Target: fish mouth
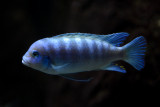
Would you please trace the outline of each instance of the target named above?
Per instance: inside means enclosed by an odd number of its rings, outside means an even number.
[[[31,64],[23,58],[22,61],[23,64],[29,66]]]

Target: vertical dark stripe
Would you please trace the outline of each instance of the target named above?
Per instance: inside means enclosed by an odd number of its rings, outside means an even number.
[[[64,44],[63,38],[59,38],[59,47],[60,51],[59,49],[60,59],[62,61],[66,61],[67,55],[66,56],[67,53],[65,47],[65,42]]]
[[[55,50],[53,46],[55,44],[50,40],[52,39],[48,39],[47,46],[47,51],[50,58],[53,59],[54,57],[52,56],[55,56]]]
[[[77,44],[74,38],[73,37],[70,41],[70,45],[71,51],[70,49],[71,56],[71,60],[74,61],[78,61],[78,53]]]
[[[82,39],[77,37],[76,36],[75,41],[77,45],[78,55],[78,60],[82,60],[82,50],[83,52]]]
[[[82,53],[84,61],[89,59],[90,55],[89,48],[88,44],[85,38],[82,40],[83,48],[83,52]]]
[[[65,44],[65,48],[66,54],[65,55],[66,59],[65,57],[66,61],[69,61],[71,57],[70,53],[71,54],[70,42],[70,38],[65,37],[63,39],[63,43]]]
[[[94,40],[93,43],[93,47],[94,51],[93,54],[94,52],[94,57],[93,57],[95,62],[99,63],[97,62],[98,60],[99,55],[98,50],[98,45],[97,40]]]
[[[53,45],[53,46],[51,46],[53,48],[53,55],[50,55],[53,56],[54,59],[52,59],[54,63],[56,61],[56,62],[59,61],[60,58],[60,43],[59,43],[59,39],[58,38],[55,38],[55,39],[51,39],[51,45]],[[54,55],[54,56],[53,55]]]
[[[102,46],[101,44],[102,48],[101,47],[102,51],[101,50],[102,54],[101,57],[102,61],[107,60],[106,58],[105,60],[106,56],[105,58],[106,54],[105,42],[102,41]]]

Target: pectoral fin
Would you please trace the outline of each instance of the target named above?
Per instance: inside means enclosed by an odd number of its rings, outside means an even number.
[[[67,63],[62,65],[54,65],[53,64],[51,65],[52,69],[56,70],[57,72],[60,72],[58,73],[59,76],[63,77],[63,78],[66,78],[66,79],[73,80],[73,81],[78,81],[78,82],[89,82],[91,79],[93,79],[93,78],[89,78],[89,79],[78,79],[76,77],[73,76],[71,76],[71,74],[61,74],[61,73],[67,73],[68,71],[66,71],[70,66],[73,66],[70,63]],[[65,72],[64,71],[65,71]]]
[[[60,74],[62,75],[58,75],[60,76],[67,79],[80,82],[88,82],[92,79],[94,78],[84,79],[78,79],[72,76],[69,76],[69,74]]]
[[[68,63],[61,65],[55,65],[51,64],[51,67],[55,70],[62,69],[68,66],[70,64]]]

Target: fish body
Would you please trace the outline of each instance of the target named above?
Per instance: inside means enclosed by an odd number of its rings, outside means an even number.
[[[138,70],[142,69],[144,66],[144,58],[146,45],[146,41],[143,36],[138,37],[129,43],[121,47],[120,46],[129,34],[124,32],[120,33],[116,33],[107,35],[100,35],[84,33],[68,33],[48,38],[41,39],[33,43],[25,54],[22,59],[22,63],[25,65],[43,72],[49,74],[57,75],[74,73],[88,71],[97,70],[101,69],[106,70],[116,71],[124,73],[126,72],[126,70],[114,64],[115,61],[122,60],[126,61]]]

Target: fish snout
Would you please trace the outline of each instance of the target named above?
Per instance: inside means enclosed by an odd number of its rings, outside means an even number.
[[[27,61],[27,57],[23,56],[22,59],[22,63],[25,65],[29,66],[30,64],[28,60]]]

